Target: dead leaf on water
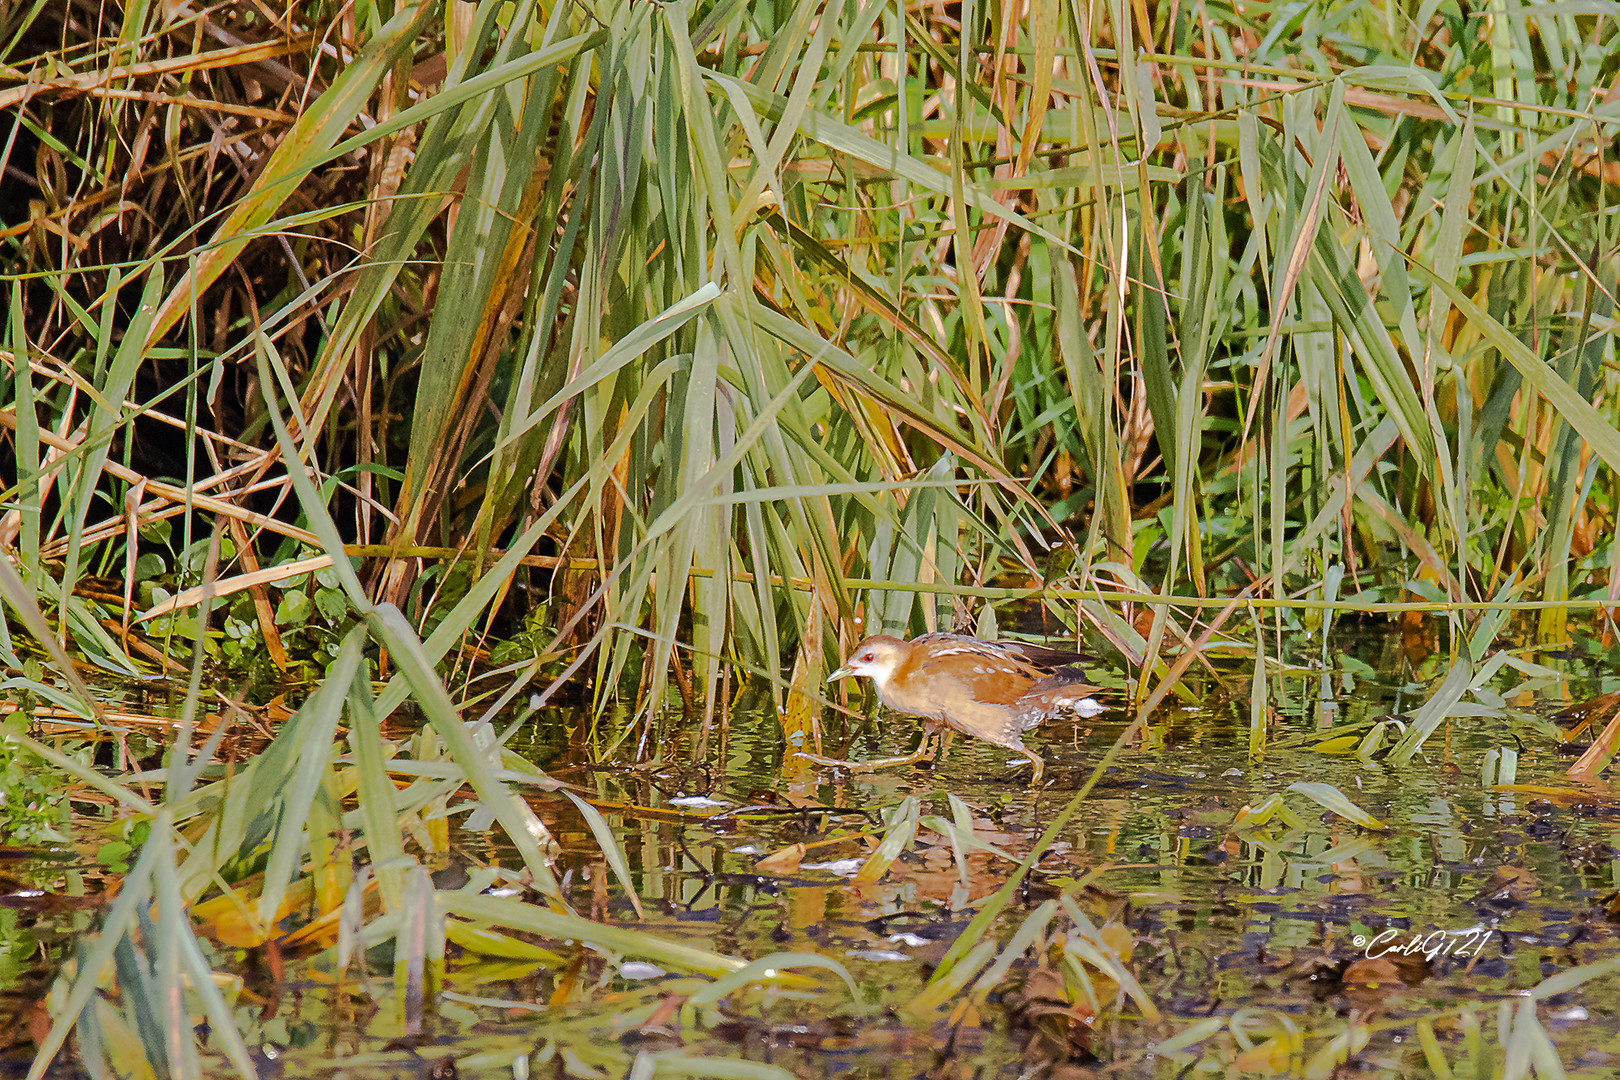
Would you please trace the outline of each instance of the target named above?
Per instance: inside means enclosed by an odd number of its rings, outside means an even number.
[[[1386,986],[1402,981],[1393,962],[1384,957],[1360,959],[1350,964],[1345,970],[1342,976],[1342,982],[1346,984],[1356,984],[1369,987]]]
[[[1527,868],[1500,865],[1478,894],[1471,898],[1473,902],[1491,901],[1521,904],[1527,902],[1539,888],[1539,879]]]
[[[1291,1067],[1295,1060],[1303,1052],[1303,1038],[1296,1032],[1291,1031],[1275,1036],[1237,1056],[1232,1063],[1235,1070],[1275,1075]]]
[[[796,872],[801,864],[807,848],[803,843],[795,843],[765,856],[756,863],[756,869],[766,873],[784,874]]]

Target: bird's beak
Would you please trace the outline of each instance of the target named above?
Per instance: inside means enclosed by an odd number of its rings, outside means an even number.
[[[839,679],[849,676],[853,674],[851,667],[846,664],[836,670],[828,677],[827,682],[833,682]]]

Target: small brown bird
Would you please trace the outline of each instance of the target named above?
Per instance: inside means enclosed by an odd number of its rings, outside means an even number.
[[[852,675],[873,678],[881,702],[896,711],[945,724],[950,728],[1024,754],[1034,766],[1032,781],[1040,780],[1043,758],[1024,747],[1021,733],[1066,710],[1092,717],[1104,710],[1090,695],[1099,688],[1084,683],[1081,671],[1071,666],[1083,660],[1079,655],[1013,641],[987,641],[960,634],[929,633],[908,641],[881,634],[861,641],[845,664],[829,677],[829,682]],[[854,764],[807,755],[811,760],[866,769],[920,761],[929,751],[930,737],[926,733],[915,754]]]

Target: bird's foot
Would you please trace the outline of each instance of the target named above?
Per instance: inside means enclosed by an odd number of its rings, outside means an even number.
[[[1034,787],[1040,785],[1044,766],[1044,759],[1037,753],[1027,750],[1022,750],[1023,755],[1028,759],[1033,771],[1029,781],[1029,786]],[[1011,782],[1017,778],[1022,771],[1023,765],[1016,765],[1013,770],[1004,777],[1001,782]]]

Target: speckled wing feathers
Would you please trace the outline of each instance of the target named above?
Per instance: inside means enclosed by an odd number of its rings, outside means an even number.
[[[922,645],[933,656],[960,654],[975,655],[1018,662],[1038,668],[1053,669],[1078,665],[1086,659],[1080,654],[1017,641],[987,641],[960,634],[936,632],[922,635],[909,642],[914,646]]]

